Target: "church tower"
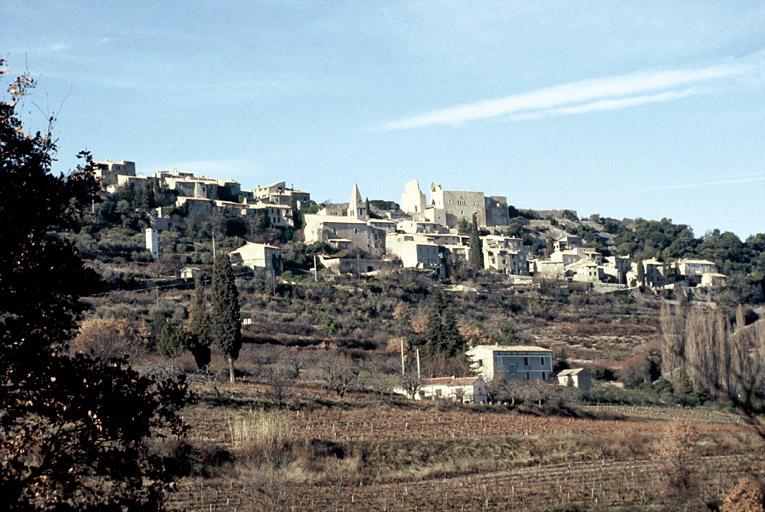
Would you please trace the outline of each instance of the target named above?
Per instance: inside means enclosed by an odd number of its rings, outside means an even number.
[[[362,198],[358,187],[355,183],[354,186],[348,208],[347,215],[358,220],[368,220],[368,214],[366,206],[366,202]]]

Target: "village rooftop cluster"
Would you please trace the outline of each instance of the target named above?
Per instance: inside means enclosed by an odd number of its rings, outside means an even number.
[[[302,233],[306,244],[321,243],[338,250],[352,252],[354,256],[319,255],[317,263],[335,273],[367,274],[398,268],[414,269],[443,276],[448,268],[470,263],[470,237],[466,232],[473,223],[479,227],[483,270],[506,275],[511,286],[533,286],[532,275],[553,280],[587,283],[596,291],[604,292],[641,286],[657,289],[674,286],[665,279],[670,269],[689,286],[715,287],[724,285],[726,278],[712,261],[697,259],[680,259],[670,268],[667,263],[652,258],[635,263],[627,256],[604,256],[594,248],[585,246],[581,237],[565,233],[553,242],[553,250],[543,258],[532,256],[522,239],[505,234],[510,221],[507,197],[486,195],[482,192],[446,190],[439,184],[431,184],[429,201],[416,179],[405,184],[399,209],[389,209],[375,216],[357,186],[353,185],[348,203],[322,204],[316,213],[305,213],[311,203],[310,193],[286,186],[285,180],[245,191],[235,180],[210,178],[176,170],[158,171],[152,176],[137,176],[134,161],[104,161],[95,163],[97,176],[107,193],[127,185],[150,182],[177,193],[176,206],[186,208],[189,214],[208,215],[215,211],[226,211],[243,216],[265,214],[271,226],[286,228],[296,226],[294,215],[299,212],[303,215]],[[274,245],[249,242],[232,253],[238,263],[253,268],[262,268],[277,275],[282,272],[281,249]],[[159,208],[146,235],[146,247],[156,259],[159,255],[159,233],[167,224]],[[637,265],[643,265],[642,276]]]

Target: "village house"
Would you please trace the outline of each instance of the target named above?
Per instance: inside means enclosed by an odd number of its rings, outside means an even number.
[[[559,385],[569,387],[574,387],[586,391],[590,389],[592,384],[589,370],[582,368],[574,368],[561,371],[557,376]]]
[[[345,216],[332,216],[313,214],[305,215],[304,238],[307,244],[319,242],[327,243],[331,240],[349,241],[352,246],[374,257],[382,257],[385,252],[385,231],[369,225],[365,221]]]
[[[642,260],[642,264],[644,268],[645,284],[651,288],[656,288],[663,287],[665,283],[664,271],[665,263],[654,258]],[[636,279],[637,273],[637,265],[640,263],[634,263],[633,270]]]
[[[238,201],[241,190],[241,185],[237,182],[233,180],[211,178],[203,176],[195,176],[191,173],[175,170],[170,171],[159,171],[155,173],[155,177],[163,187],[177,192],[179,196],[199,198],[216,199],[231,201]]]
[[[565,270],[564,262],[541,259],[532,259],[529,263],[530,270],[533,274],[542,276],[547,279],[552,279],[559,280],[564,278]]]
[[[355,274],[360,275],[373,273],[390,270],[398,267],[393,261],[381,259],[372,259],[356,257],[335,257],[320,255],[318,257],[321,265],[336,274]]]
[[[461,235],[454,233],[420,233],[420,236],[427,241],[443,246],[461,246],[468,247],[469,245],[470,236],[466,235]]]
[[[397,222],[397,231],[412,234],[419,233],[442,234],[448,233],[449,231],[446,227],[434,222],[419,220],[401,220]]]
[[[283,262],[280,248],[272,245],[259,243],[247,242],[237,249],[230,252],[229,256],[233,264],[242,265],[253,269],[264,269],[276,275],[280,275],[283,270]]]
[[[589,259],[583,258],[569,265],[565,266],[565,277],[577,282],[589,282],[593,283],[601,281],[604,274],[601,266]]]
[[[306,243],[327,243],[331,240],[349,241],[353,247],[362,251],[373,258],[381,258],[385,253],[386,230],[378,228],[369,222],[365,201],[363,201],[358,187],[354,185],[350,201],[342,212],[332,205],[327,206],[317,214],[311,214],[305,215],[304,237]],[[344,213],[341,216],[333,213]]]
[[[143,185],[147,183],[151,183],[156,181],[153,177],[130,175],[116,174],[116,183],[107,186],[106,189],[108,193],[113,193],[119,188],[132,185]]]
[[[453,376],[449,377],[441,377],[424,379],[422,386],[415,396],[415,400],[438,399],[444,399],[469,404],[485,404],[488,400],[488,387],[484,379],[480,376],[465,377],[459,378]]]
[[[257,215],[257,212],[263,212],[268,220],[269,226],[285,228],[294,226],[293,212],[292,207],[288,205],[276,204],[257,203],[244,205],[242,212],[243,215],[252,216]]]
[[[310,202],[310,194],[293,188],[287,187],[285,181],[280,181],[268,185],[258,186],[251,191],[251,195],[253,199],[262,203],[283,205],[298,209],[302,209],[308,206]]]
[[[681,259],[675,262],[680,275],[684,277],[686,283],[690,286],[713,287],[724,286],[727,278],[724,274],[718,273],[718,267],[714,262],[702,259]]]
[[[386,234],[396,232],[397,228],[397,221],[389,219],[368,219],[367,222],[368,225],[384,231]]]
[[[477,345],[466,351],[472,370],[483,377],[487,381],[491,381],[496,378],[504,380],[509,379],[546,380],[552,376],[552,351],[541,347],[520,345],[509,346],[491,345]]]
[[[186,208],[187,213],[190,215],[209,215],[213,210],[215,206],[213,200],[205,198],[183,197],[177,197],[175,205],[179,208]]]
[[[627,275],[631,268],[630,256],[607,256],[603,266],[603,271],[604,275],[609,276],[611,281],[620,284],[627,284]]]
[[[507,274],[518,275],[528,275],[527,253],[523,245],[523,240],[519,238],[494,235],[481,236],[484,265],[485,269]]]
[[[678,268],[681,275],[687,277],[700,276],[706,273],[718,273],[718,266],[712,261],[701,259],[684,259],[686,258],[677,260]]]
[[[720,273],[708,273],[710,272],[702,274],[699,286],[707,288],[720,287],[725,286],[728,276]]]
[[[108,160],[104,161],[95,161],[93,162],[95,169],[95,176],[103,188],[104,187],[117,184],[117,176],[120,175],[135,177],[136,175],[136,171],[135,162],[129,161],[113,161]]]
[[[566,250],[575,249],[582,247],[582,241],[581,237],[573,235],[566,235],[562,237],[557,239],[553,243],[553,247],[555,252],[561,252]]]
[[[175,169],[171,171],[157,171],[154,175],[163,187],[169,190],[175,190],[179,196],[212,199],[221,199],[227,201],[238,201],[241,190],[241,185],[237,182],[233,180],[210,178],[203,176],[194,176],[194,174],[189,172],[185,172]]]
[[[329,204],[324,204],[321,209],[317,213],[317,215],[322,216],[345,217],[347,216],[348,208],[349,203],[333,203]]]
[[[443,262],[438,245],[428,241],[422,236],[417,234],[397,233],[389,233],[386,237],[386,247],[387,253],[400,259],[404,268],[425,269],[429,269],[438,271],[442,270]]]

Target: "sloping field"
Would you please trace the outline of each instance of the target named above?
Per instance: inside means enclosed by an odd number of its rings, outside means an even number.
[[[678,505],[677,497],[667,493],[666,464],[655,455],[671,421],[680,420],[693,423],[699,435],[687,460],[696,486],[691,506],[717,500],[743,476],[765,475],[765,443],[736,416],[713,410],[639,407],[585,407],[582,417],[538,416],[498,410],[414,404],[360,394],[339,400],[312,389],[295,389],[288,406],[272,411],[262,409],[262,390],[255,386],[239,385],[223,390],[229,401],[205,401],[186,411],[191,441],[217,444],[238,453],[232,443],[231,423],[243,415],[276,414],[291,427],[291,435],[302,444],[329,447],[334,456],[297,461],[276,469],[236,464],[214,473],[214,478],[183,478],[168,499],[173,510],[539,510],[610,509],[641,510]]]

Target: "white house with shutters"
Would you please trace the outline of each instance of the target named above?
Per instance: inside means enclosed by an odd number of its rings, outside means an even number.
[[[488,381],[495,379],[504,379],[548,380],[553,374],[552,362],[552,350],[536,346],[516,345],[511,346],[489,345],[476,345],[467,351],[467,355],[470,361],[471,369]]]

